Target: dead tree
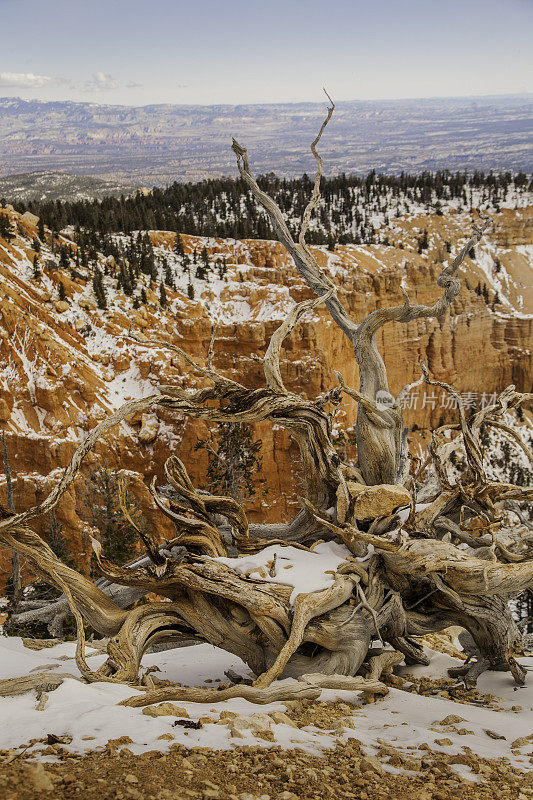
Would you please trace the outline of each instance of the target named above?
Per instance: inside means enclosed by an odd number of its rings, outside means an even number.
[[[480,437],[487,427],[499,427],[526,453],[527,449],[503,418],[506,413],[530,404],[533,398],[508,387],[494,402],[468,419],[459,405],[459,423],[434,430],[427,462],[410,475],[399,399],[390,396],[385,366],[376,346],[376,333],[385,323],[443,316],[460,290],[459,267],[490,223],[485,219],[450,265],[444,267],[436,281],[444,293],[433,306],[413,305],[405,294],[402,305],[376,310],[358,324],[351,319],[337,296],[335,285],[320,269],[304,238],[318,199],[322,162],[315,148],[333,111],[333,105],[312,147],[318,166],[312,197],[304,214],[298,242],[294,241],[280,211],[269,196],[260,190],[252,175],[246,150],[234,141],[240,173],[257,201],[264,207],[298,272],[317,296],[294,306],[272,337],[263,358],[264,386],[255,390],[226,377],[213,366],[213,341],[204,366],[172,343],[143,340],[143,344],[169,348],[202,378],[205,386],[196,391],[161,385],[157,394],[128,402],[97,426],[80,445],[58,484],[42,504],[0,521],[0,540],[26,558],[36,572],[63,592],[78,625],[77,661],[85,679],[137,683],[140,659],[147,648],[163,640],[196,637],[237,654],[258,676],[253,687],[235,686],[222,692],[170,686],[131,701],[135,706],[170,698],[216,700],[242,693],[257,703],[288,696],[317,696],[317,687],[361,688],[373,694],[387,691],[380,678],[402,658],[427,664],[426,655],[415,637],[458,624],[473,637],[478,658],[461,676],[469,686],[485,668],[510,670],[516,682],[524,682],[524,671],[515,659],[523,641],[508,609],[508,600],[533,585],[532,541],[525,526],[515,525],[511,542],[499,534],[507,529],[505,503],[530,501],[533,490],[488,479]],[[196,491],[181,460],[171,456],[165,464],[166,481],[175,489],[171,496],[159,493],[155,479],[150,486],[155,505],[176,524],[176,537],[160,546],[149,532],[140,532],[147,556],[131,566],[117,566],[104,558],[95,542],[96,559],[108,585],[127,587],[137,597],[151,592],[168,600],[124,610],[99,588],[60,561],[27,523],[54,508],[98,439],[132,413],[160,408],[214,423],[249,423],[267,421],[285,427],[300,449],[307,487],[299,512],[290,524],[249,525],[244,509],[235,499]],[[279,366],[283,343],[306,312],[323,304],[352,345],[361,376],[359,389],[349,388],[338,372],[339,385],[317,399],[305,398],[286,389]],[[217,558],[227,556],[228,542],[242,554],[254,553],[274,543],[310,550],[319,541],[332,539],[345,544],[349,553],[327,589],[297,595],[292,605],[290,586],[242,575]],[[332,412],[344,393],[357,400],[357,466],[341,461],[332,441]],[[107,663],[94,672],[85,661],[83,620],[109,638]],[[463,452],[466,464],[459,478],[451,476],[450,459],[455,451]],[[476,538],[467,527],[471,518],[481,519],[487,534]],[[423,364],[421,379],[455,394],[455,389],[433,379]],[[281,676],[298,677],[299,683],[279,686],[274,682]],[[380,654],[370,648],[375,638],[388,645]],[[426,502],[417,505],[422,490]],[[410,511],[398,516],[400,506]]]

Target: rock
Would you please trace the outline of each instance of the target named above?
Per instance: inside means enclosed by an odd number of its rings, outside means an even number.
[[[10,419],[11,415],[11,410],[8,404],[4,398],[0,398],[0,422],[4,423]]]
[[[23,214],[22,215],[22,219],[29,224],[36,227],[39,221],[39,217],[32,213],[28,211],[27,211]]]
[[[157,705],[144,707],[142,713],[144,715],[152,717],[167,716],[173,716],[183,718],[189,718],[189,715],[186,709],[175,705],[174,703],[168,702],[164,702]]]
[[[409,492],[402,487],[386,484],[365,487],[359,492],[359,484],[353,484],[358,492],[354,504],[354,517],[359,520],[371,520],[376,518],[393,514],[398,508],[408,506],[411,500]]]
[[[444,725],[451,725],[466,721],[465,719],[457,715],[447,715],[443,720],[434,722],[431,724]]]
[[[245,738],[245,734],[249,732],[256,736],[271,732],[272,718],[266,714],[255,714],[248,716],[243,716],[239,715],[229,720],[228,725],[232,737],[237,738]]]
[[[141,418],[141,428],[138,434],[139,440],[145,444],[152,443],[157,437],[159,430],[159,421],[155,413],[144,413]]]
[[[294,721],[286,714],[280,711],[274,711],[270,712],[268,716],[272,719],[274,723],[279,724],[285,724],[291,727],[296,728],[298,727]]]
[[[58,313],[62,313],[68,310],[70,307],[69,303],[63,300],[58,301],[54,302],[54,306],[56,310]]]
[[[516,739],[511,743],[511,748],[519,748],[524,747],[528,745],[532,737],[520,737]]]
[[[383,768],[379,760],[371,755],[366,757],[362,758],[359,765],[361,772],[373,772],[380,775],[384,772]]]
[[[494,731],[489,729],[487,729],[484,731],[486,735],[493,739],[498,740],[505,740],[506,738],[505,736]]]
[[[130,358],[127,353],[123,352],[113,355],[112,361],[112,365],[114,370],[116,374],[124,372],[128,370],[130,366]]]
[[[453,744],[452,740],[446,737],[447,738],[435,739],[435,743],[439,745],[440,746],[450,746]]]
[[[97,307],[96,303],[93,301],[87,298],[82,298],[78,300],[78,305],[82,308],[91,311],[95,311]]]
[[[41,763],[36,763],[34,764],[26,764],[24,771],[28,780],[33,787],[40,792],[49,792],[54,791],[54,784],[50,776],[46,771],[44,767]]]

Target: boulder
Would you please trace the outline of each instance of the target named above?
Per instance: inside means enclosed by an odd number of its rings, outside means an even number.
[[[140,441],[146,444],[152,443],[157,437],[159,429],[159,421],[155,413],[144,413],[141,418],[141,428],[138,435]]]
[[[391,515],[398,509],[409,505],[411,500],[410,494],[405,488],[388,484],[382,484],[373,486],[366,486],[358,493],[354,503],[354,515],[355,519],[364,521]]]

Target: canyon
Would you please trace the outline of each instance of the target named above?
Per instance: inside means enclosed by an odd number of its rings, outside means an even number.
[[[164,342],[177,345],[203,366],[214,329],[214,365],[218,371],[252,388],[264,386],[261,362],[270,338],[293,304],[311,296],[280,243],[262,240],[230,240],[180,235],[188,256],[206,248],[211,266],[224,259],[227,268],[223,278],[210,267],[202,280],[175,273],[175,289],[166,288],[166,303],[161,305],[158,284],[141,275],[147,301],[136,308],[132,298],[116,288],[112,257],[100,257],[108,309],[98,308],[89,270],[77,270],[75,277],[59,267],[48,229],[40,246],[38,277],[34,268],[38,218],[31,213],[19,214],[8,205],[4,210],[15,230],[14,238],[0,240],[0,425],[4,428],[17,512],[41,501],[55,483],[84,435],[126,400],[156,393],[162,384],[194,389],[207,384],[183,359],[164,347]],[[470,410],[512,383],[520,391],[531,391],[533,328],[533,204],[495,212],[493,228],[463,265],[463,289],[445,317],[386,326],[379,331],[378,345],[386,363],[392,394],[419,378],[422,359],[436,378],[454,385]],[[443,213],[416,213],[392,220],[387,229],[388,244],[311,247],[320,265],[337,285],[339,297],[357,322],[378,307],[402,304],[404,289],[413,303],[433,303],[441,293],[435,282],[444,262],[467,241],[476,214],[448,209]],[[157,538],[174,536],[174,524],[154,507],[147,485],[154,475],[164,484],[163,465],[170,453],[182,458],[196,486],[204,483],[208,457],[194,445],[208,433],[204,423],[164,411],[130,418],[103,438],[85,462],[85,476],[99,464],[124,471],[130,494]],[[315,398],[338,385],[333,369],[340,371],[348,385],[358,387],[358,377],[351,347],[321,305],[306,316],[284,344],[282,377],[288,390]],[[257,477],[259,492],[246,503],[250,520],[289,520],[298,507],[299,481],[298,449],[282,428],[265,423],[254,426],[253,436],[262,440],[263,472]],[[413,452],[424,455],[431,427],[458,418],[445,393],[420,386],[407,396],[404,416]],[[82,474],[62,499],[55,513],[77,564],[87,570],[90,558],[86,487]],[[155,254],[174,266],[175,233],[149,231]],[[356,404],[344,400],[333,421],[334,429],[350,431],[355,422]],[[75,250],[74,232],[65,228],[55,242]],[[350,458],[356,456],[349,437],[338,442]],[[47,538],[49,519],[39,519],[34,528]],[[426,230],[428,247],[419,253],[415,241]],[[0,501],[6,506],[6,482],[0,478]],[[0,570],[7,571],[9,554],[4,552]]]

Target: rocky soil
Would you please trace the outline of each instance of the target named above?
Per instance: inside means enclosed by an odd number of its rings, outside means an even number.
[[[322,800],[326,798],[369,800],[490,800],[530,800],[533,796],[532,774],[519,773],[499,759],[479,759],[473,754],[448,756],[423,748],[413,752],[412,758],[398,759],[390,745],[384,745],[381,758],[364,756],[356,739],[340,740],[335,748],[318,757],[296,750],[287,752],[275,747],[267,751],[256,747],[246,747],[233,751],[213,751],[206,748],[187,749],[176,744],[167,754],[156,751],[133,756],[126,743],[110,742],[105,751],[81,757],[63,753],[59,745],[53,750],[58,763],[46,764],[26,761],[7,752],[0,752],[0,790],[5,800],[34,800],[38,797],[68,800],[79,798],[86,800],[238,800]],[[465,781],[454,771],[461,765],[470,768],[479,782]],[[395,773],[387,770],[391,762],[401,766],[402,772]]]

